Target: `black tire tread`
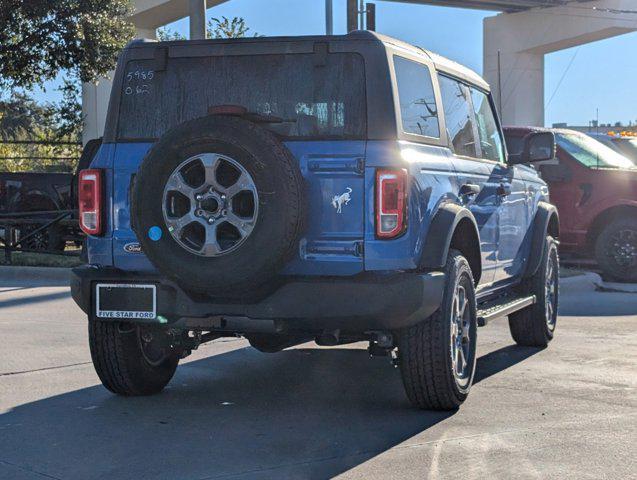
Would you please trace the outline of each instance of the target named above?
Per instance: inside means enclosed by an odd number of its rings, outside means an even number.
[[[423,409],[440,410],[452,410],[458,408],[466,398],[466,394],[458,393],[452,374],[448,371],[447,358],[447,347],[448,341],[444,324],[445,318],[441,308],[427,319],[412,327],[402,330],[399,335],[399,345],[400,367],[404,385],[408,397],[413,405]],[[457,251],[451,250],[445,268],[446,273],[455,272],[457,263],[465,263],[473,284],[473,279],[467,260]],[[449,289],[452,282],[447,281],[445,296],[449,295]]]
[[[547,346],[553,336],[546,326],[546,313],[545,309],[544,296],[546,264],[548,260],[549,253],[554,249],[557,257],[557,268],[559,268],[559,256],[557,252],[556,243],[552,236],[547,236],[544,248],[542,254],[542,258],[538,271],[523,284],[522,289],[523,293],[536,295],[536,303],[510,315],[508,320],[512,338],[519,346],[530,346],[543,348]]]
[[[166,368],[154,368],[149,365],[145,368],[131,368],[139,359],[130,357],[137,355],[141,356],[141,352],[131,348],[126,344],[123,335],[119,330],[118,322],[106,322],[94,320],[89,322],[89,342],[92,361],[97,374],[104,386],[113,393],[125,396],[151,395],[161,391],[174,375],[178,362],[177,357],[167,360]]]

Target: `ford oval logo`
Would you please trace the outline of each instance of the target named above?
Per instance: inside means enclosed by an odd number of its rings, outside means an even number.
[[[131,242],[133,243],[128,243],[124,245],[123,249],[128,253],[141,253],[142,249],[140,243],[136,242]]]

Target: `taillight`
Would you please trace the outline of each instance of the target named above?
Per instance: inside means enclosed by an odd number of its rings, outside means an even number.
[[[102,232],[102,171],[95,169],[89,169],[80,171],[78,186],[79,212],[79,221],[80,227],[87,235],[100,235]]]
[[[407,225],[406,198],[406,192],[407,172],[402,169],[398,170],[380,169],[376,173],[376,234],[378,238],[395,238],[403,233]]]

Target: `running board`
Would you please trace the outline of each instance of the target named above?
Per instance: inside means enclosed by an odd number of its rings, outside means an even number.
[[[500,299],[485,303],[483,308],[478,311],[478,319],[477,317],[478,326],[485,326],[491,321],[498,318],[503,317],[536,303],[536,298],[534,294],[530,296]]]

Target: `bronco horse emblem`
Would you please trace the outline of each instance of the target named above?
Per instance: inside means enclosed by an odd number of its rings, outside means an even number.
[[[352,193],[352,189],[350,187],[346,187],[346,192],[340,195],[334,195],[332,199],[332,206],[336,209],[338,214],[342,213],[342,206],[349,203],[351,199],[350,194]]]

